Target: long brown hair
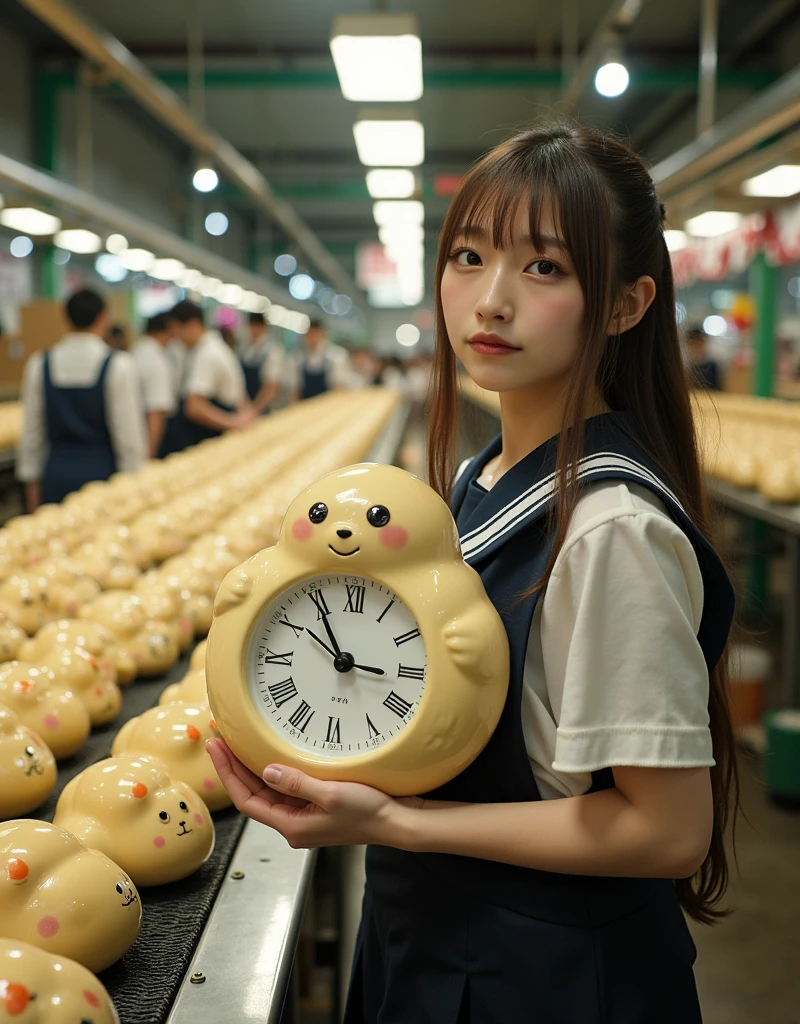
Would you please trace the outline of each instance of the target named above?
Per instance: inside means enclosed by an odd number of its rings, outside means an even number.
[[[545,586],[565,537],[580,492],[570,472],[582,455],[589,396],[596,385],[609,407],[632,414],[642,448],[659,466],[698,529],[713,544],[713,530],[699,460],[688,387],[679,345],[671,264],[663,234],[664,213],[648,171],[638,156],[612,134],[580,126],[549,122],[517,134],[484,156],[466,175],[452,201],[441,233],[436,272],[436,341],[429,404],[428,466],[432,486],[448,501],[452,490],[458,397],[455,360],[443,316],[440,284],[459,229],[483,223],[497,248],[508,245],[519,204],[529,204],[531,236],[538,247],[543,206],[550,206],[582,288],[585,305],[581,346],[569,379],[557,453],[557,487],[551,522],[556,538],[548,565],[533,589]],[[730,878],[724,838],[729,823],[734,827],[739,806],[739,783],[728,701],[728,662],[726,653],[710,675],[709,716],[715,763],[711,770],[714,817],[712,839],[706,859],[694,877],[675,881],[680,901],[687,914],[699,922],[713,923],[729,912],[718,908]],[[657,296],[638,324],[621,335],[612,332],[622,287],[644,275],[652,276]]]

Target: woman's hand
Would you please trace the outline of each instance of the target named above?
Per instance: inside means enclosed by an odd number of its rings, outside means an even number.
[[[333,845],[355,845],[359,844],[400,845],[395,836],[399,819],[407,808],[423,804],[414,798],[397,800],[372,787],[355,783],[319,781],[296,769],[278,765],[267,766],[261,779],[240,762],[220,738],[208,740],[206,746],[219,776],[238,810],[251,818],[275,829],[282,834],[292,848],[311,848]]]

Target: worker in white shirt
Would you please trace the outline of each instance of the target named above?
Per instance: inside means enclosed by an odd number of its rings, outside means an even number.
[[[147,423],[150,458],[155,458],[159,450],[167,417],[173,415],[176,409],[176,391],[174,385],[174,371],[165,350],[172,336],[166,314],[162,313],[149,318],[144,333],[133,346],[132,353],[139,375],[142,396]]]
[[[202,308],[189,300],[182,300],[167,314],[170,332],[182,341],[189,351],[185,364],[175,414],[168,420],[160,451],[162,455],[178,451],[230,429],[241,429],[253,423],[257,416],[247,397],[243,372],[238,359],[215,330],[206,330]]]
[[[90,481],[108,479],[115,471],[135,471],[147,460],[147,441],[136,367],[130,353],[113,351],[103,339],[110,323],[103,298],[94,291],[83,289],[73,294],[65,304],[66,317],[73,329],[47,352],[32,354],[25,368],[23,387],[23,422],[17,455],[17,477],[25,484],[27,510],[32,513],[40,503],[57,502]]]
[[[349,355],[345,349],[330,342],[320,320],[312,320],[301,347],[294,353],[287,372],[287,386],[291,402],[311,398],[332,390],[339,390],[348,386],[351,372]]]
[[[283,346],[271,336],[263,313],[250,313],[248,319],[248,328],[249,340],[240,353],[240,360],[244,374],[247,392],[255,410],[260,415],[269,411],[279,397],[283,375],[284,357]]]

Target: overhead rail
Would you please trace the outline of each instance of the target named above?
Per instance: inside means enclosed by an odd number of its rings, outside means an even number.
[[[27,8],[84,55],[127,89],[154,116],[200,153],[212,159],[218,169],[289,235],[312,263],[338,291],[349,295],[355,300],[363,300],[363,294],[342,265],[325,247],[316,235],[289,204],[278,198],[263,174],[234,147],[214,131],[194,118],[175,92],[165,86],[116,38],[96,25],[63,0],[18,0]]]
[[[188,267],[265,296],[272,302],[315,315],[313,304],[300,302],[292,297],[288,291],[275,286],[266,279],[245,269],[237,264],[197,246],[174,234],[90,193],[86,192],[43,171],[0,153],[0,181],[24,193],[44,199],[88,224],[123,234],[129,241],[134,240],[158,255],[178,259]]]
[[[578,102],[591,75],[596,71],[599,59],[606,48],[618,38],[618,34],[628,28],[638,16],[645,0],[615,0],[608,9],[584,48],[576,67],[563,89],[562,99],[571,105]]]

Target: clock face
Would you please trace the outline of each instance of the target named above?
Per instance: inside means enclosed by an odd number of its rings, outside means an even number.
[[[296,747],[328,757],[350,757],[376,749],[398,735],[411,720],[423,695],[426,673],[426,651],[419,627],[410,611],[391,590],[367,577],[331,574],[300,581],[266,606],[255,625],[249,643],[247,671],[252,703],[271,727]]]

